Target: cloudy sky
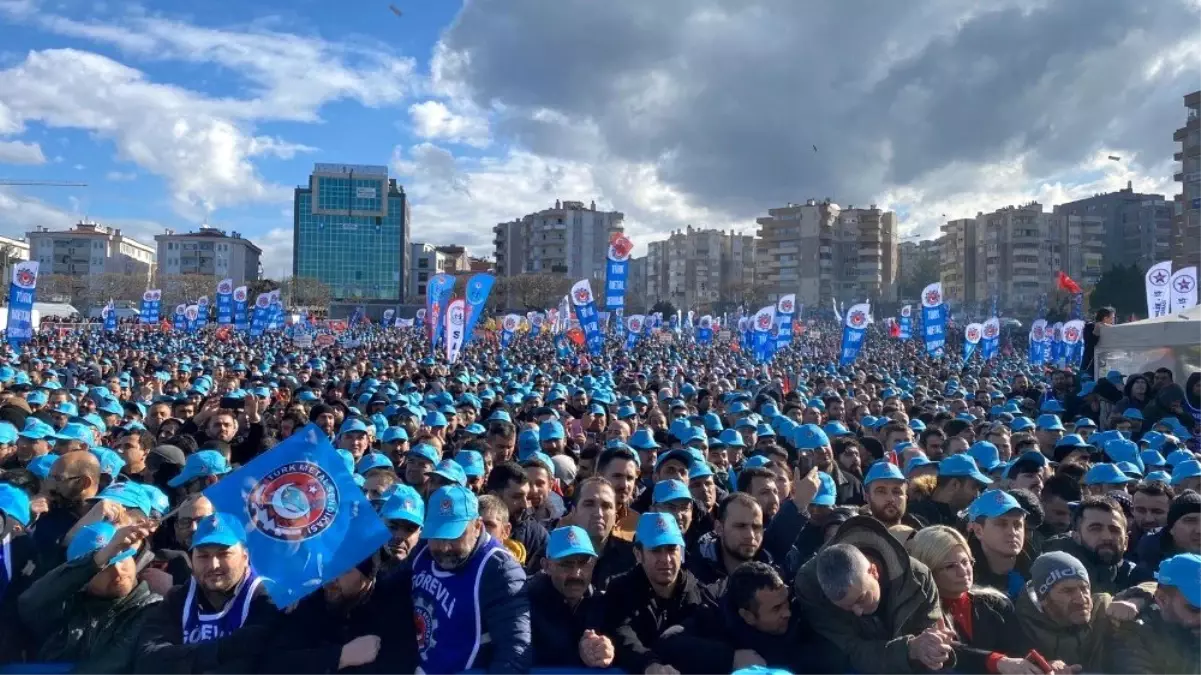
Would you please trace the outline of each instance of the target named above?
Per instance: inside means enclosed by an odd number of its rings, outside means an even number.
[[[62,228],[85,216],[149,239],[166,227],[187,231],[204,222],[245,233],[265,248],[271,276],[290,269],[292,191],[318,162],[388,164],[413,200],[413,240],[463,244],[490,255],[492,225],[549,206],[556,198],[591,201],[626,213],[628,230],[638,245],[686,224],[754,231],[754,218],[785,202],[828,196],[844,206],[874,203],[897,211],[907,233],[934,237],[940,221],[1034,199],[1048,205],[1133,184],[1140,190],[1175,194],[1172,131],[1184,121],[1183,95],[1201,84],[1201,0],[905,0],[607,0],[395,0],[399,18],[384,0],[214,3],[0,0],[0,178],[84,182],[87,188],[0,188],[0,234],[16,236],[38,225]]]

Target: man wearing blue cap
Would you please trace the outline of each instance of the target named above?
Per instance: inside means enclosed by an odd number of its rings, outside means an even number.
[[[664,660],[655,651],[655,646],[665,627],[681,623],[701,607],[713,603],[692,573],[683,568],[684,540],[675,518],[665,513],[645,513],[639,518],[634,543],[638,566],[612,579],[606,592],[606,611],[603,634],[612,636],[616,650],[614,666],[630,673],[663,673]]]
[[[32,639],[26,647],[31,661],[72,663],[79,672],[133,672],[138,635],[152,608],[161,598],[149,590],[145,582],[138,582],[135,555],[137,547],[153,532],[150,524],[129,525],[119,529],[107,522],[97,522],[80,529],[66,551],[67,561],[35,581],[19,598],[20,617]]]
[[[1002,490],[990,490],[980,495],[967,509],[968,539],[974,561],[974,578],[976,585],[991,587],[1014,598],[1023,590],[1028,576],[1031,560],[1026,548],[1025,511],[1013,496]]]
[[[571,667],[605,668],[612,664],[614,656],[613,642],[599,633],[603,620],[604,605],[602,597],[594,591],[591,581],[597,558],[588,533],[578,526],[561,526],[550,532],[546,558],[542,562],[543,571],[531,577],[527,585],[530,602],[535,666],[558,668]]]
[[[269,630],[278,612],[270,601],[261,580],[251,568],[241,523],[230,515],[217,513],[200,520],[192,540],[190,552],[193,576],[187,585],[174,587],[155,608],[143,627],[138,639],[138,668],[172,672],[253,671],[255,659],[269,635]]]
[[[184,494],[189,495],[199,493],[217,482],[223,476],[231,471],[228,461],[220,452],[213,450],[202,450],[189,455],[183,468],[179,474],[168,482],[168,487],[180,489]]]
[[[401,484],[396,486],[393,492],[380,508],[379,514],[392,536],[382,549],[384,567],[390,568],[407,559],[418,545],[424,520],[424,503],[419,492],[407,485]]]
[[[46,481],[43,481],[50,509],[40,516],[31,527],[31,532],[45,563],[53,565],[65,560],[66,537],[80,518],[90,510],[89,502],[98,494],[101,486],[101,474],[99,460],[90,452],[84,450],[67,453],[55,460]]]
[[[29,496],[23,489],[8,483],[0,483],[0,662],[7,663],[17,662],[23,659],[25,635],[20,623],[17,606],[19,597],[40,574],[39,555],[33,538],[28,535],[27,529],[33,521]]]
[[[888,527],[901,524],[906,519],[908,500],[908,483],[903,473],[898,466],[886,460],[882,460],[871,464],[864,478],[864,487],[869,514]],[[921,523],[911,517],[908,524],[916,529],[921,527]]]
[[[1201,657],[1201,556],[1194,554],[1179,554],[1163,561],[1158,572],[1155,602],[1141,609],[1137,619],[1122,623],[1115,632],[1106,672],[1147,674],[1196,672]]]
[[[934,492],[927,498],[916,501],[909,505],[909,512],[927,525],[946,525],[954,527],[959,523],[959,512],[968,507],[984,488],[993,482],[979,471],[974,460],[966,454],[957,454],[945,457],[939,463],[938,478]]]
[[[529,601],[524,589],[526,576],[519,563],[505,552],[503,545],[485,532],[479,517],[477,497],[464,486],[450,485],[439,489],[430,495],[424,525],[424,534],[429,544],[415,556],[412,567],[412,592],[418,654],[421,670],[431,673],[459,672],[478,666],[489,672],[526,672],[532,662]]]

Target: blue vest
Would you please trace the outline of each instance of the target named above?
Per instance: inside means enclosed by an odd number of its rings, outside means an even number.
[[[427,546],[419,552],[413,563],[412,592],[414,607],[414,618],[420,663],[419,673],[459,673],[473,668],[481,647],[491,639],[483,632],[480,599],[481,580],[486,564],[493,556],[506,555],[504,547],[492,537],[482,534],[485,540],[462,567],[450,573],[437,568]]]
[[[252,600],[261,580],[252,570],[248,570],[247,575],[235,590],[233,597],[227,602],[222,610],[213,614],[201,613],[197,595],[199,591],[195,579],[190,580],[188,592],[183,606],[182,617],[183,644],[194,644],[222,638],[241,628],[248,616]]]
[[[5,536],[0,542],[0,601],[4,598],[6,590],[12,578],[11,536]]]

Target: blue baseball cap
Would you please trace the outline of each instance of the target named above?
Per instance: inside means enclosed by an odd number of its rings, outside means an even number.
[[[629,439],[629,446],[637,450],[649,450],[661,447],[655,440],[650,430],[643,428],[635,432]]]
[[[822,428],[828,437],[837,437],[853,435],[851,431],[840,421],[830,421]]]
[[[1062,423],[1058,415],[1048,413],[1038,416],[1036,425],[1038,430],[1057,430],[1061,431],[1065,430]]]
[[[392,426],[385,429],[381,437],[381,441],[385,443],[399,441],[408,441],[409,439],[407,431],[404,427]]]
[[[982,493],[970,504],[967,510],[967,520],[973,521],[979,518],[995,518],[1016,510],[1025,513],[1025,511],[1018,501],[1009,493],[995,488]]]
[[[349,433],[368,433],[368,428],[365,422],[358,418],[349,418],[343,422],[339,429],[339,435]]]
[[[1103,448],[1104,451],[1111,461],[1117,463],[1124,462],[1128,462],[1138,467],[1141,473],[1144,467],[1140,454],[1138,445],[1132,441],[1123,438],[1112,440],[1106,443]]]
[[[538,432],[540,441],[561,440],[565,438],[565,432],[562,424],[557,420],[551,420],[541,424]]]
[[[1075,421],[1074,426],[1075,429],[1090,428],[1098,428],[1098,425],[1092,419],[1085,417],[1081,417]]]
[[[430,496],[423,531],[424,537],[429,540],[438,539],[457,539],[463,535],[470,523],[479,518],[478,501],[476,495],[467,488],[458,484],[452,484],[438,489]]]
[[[1132,420],[1136,420],[1143,421],[1144,417],[1142,413],[1139,409],[1135,408],[1129,408],[1121,413],[1121,416],[1127,419]]]
[[[1166,460],[1157,450],[1147,450],[1142,452],[1139,455],[1144,467],[1164,467],[1168,465]]]
[[[202,546],[212,545],[226,547],[232,547],[246,542],[244,527],[238,519],[228,513],[216,513],[198,520],[191,544],[190,551]]]
[[[677,546],[684,549],[685,544],[684,539],[680,531],[676,518],[670,514],[654,512],[641,514],[636,527],[635,536],[635,543],[640,543],[644,548],[652,549],[664,546]]]
[[[1160,470],[1147,473],[1143,480],[1150,482],[1157,482],[1165,484],[1165,485],[1170,484],[1171,476],[1168,472]]]
[[[730,447],[745,448],[746,444],[738,431],[734,429],[725,429],[719,434],[718,439],[720,443]]]
[[[1024,416],[1017,416],[1009,425],[1012,431],[1017,432],[1025,431],[1035,427],[1034,421]]]
[[[1185,449],[1181,448],[1168,453],[1165,459],[1169,466],[1174,468],[1183,462],[1195,459],[1194,454]]]
[[[53,453],[47,453],[31,460],[27,466],[28,470],[40,479],[47,479],[54,463],[60,456]]]
[[[81,423],[68,423],[59,433],[54,436],[54,440],[77,441],[81,442],[90,447],[92,444],[94,437],[88,427]]]
[[[17,442],[18,432],[14,425],[8,422],[0,422],[0,444],[13,444]]]
[[[987,472],[991,472],[1003,464],[999,456],[999,450],[994,444],[988,441],[977,441],[968,449],[967,454],[973,458],[976,462],[978,467]]]
[[[406,484],[398,484],[393,492],[381,508],[379,515],[383,520],[404,520],[421,528],[424,521],[425,506],[419,493],[412,487]]]
[[[503,410],[494,410],[487,419],[488,422],[499,422],[512,423],[512,419],[509,413]]]
[[[1201,461],[1195,460],[1188,460],[1178,464],[1173,468],[1171,486],[1177,486],[1185,480],[1201,476]]]
[[[453,458],[462,468],[466,477],[483,477],[485,472],[485,465],[483,457],[478,451],[468,450],[460,450]]]
[[[958,454],[948,457],[944,457],[939,463],[939,476],[952,477],[971,478],[984,485],[990,485],[993,481],[979,471],[974,459],[970,456],[965,454]]]
[[[188,456],[181,472],[175,477],[168,481],[169,487],[180,487],[194,479],[211,476],[223,476],[231,471],[227,461],[221,453],[213,450],[202,450]]]
[[[1086,473],[1084,477],[1084,485],[1117,484],[1127,483],[1133,480],[1121,471],[1115,464],[1109,463],[1099,463],[1092,466]]]
[[[815,424],[803,424],[797,428],[794,433],[793,440],[794,446],[800,450],[812,450],[830,445],[829,438],[822,428]]]
[[[814,505],[831,507],[835,505],[836,501],[836,486],[833,478],[825,472],[818,471],[819,484],[818,489],[811,503]]]
[[[446,480],[456,484],[465,486],[467,482],[467,477],[463,468],[460,464],[452,459],[445,459],[440,461],[436,467],[431,473],[431,475],[436,475]]]
[[[95,553],[105,547],[111,541],[118,529],[112,524],[105,521],[99,521],[84,526],[78,530],[68,546],[67,553],[68,560],[73,561],[80,560]],[[136,554],[136,550],[132,547],[120,552],[109,560],[109,564],[113,564],[125,559],[132,557]]]
[[[436,411],[431,411],[424,416],[423,425],[431,428],[444,427],[448,426],[447,419],[443,413]]]
[[[98,499],[112,502],[127,508],[137,509],[147,516],[151,516],[154,506],[148,494],[143,490],[141,485],[133,482],[112,483],[97,495]]]
[[[596,553],[590,539],[585,530],[577,526],[562,526],[551,531],[548,538],[547,547],[547,558],[554,560],[559,560],[570,556],[585,555],[592,557],[597,557]]]
[[[365,475],[371,470],[381,468],[394,469],[394,465],[391,459],[381,453],[371,452],[367,452],[359,461],[355,468],[356,474]]]
[[[1156,577],[1159,584],[1175,588],[1180,591],[1188,603],[1194,608],[1201,608],[1201,556],[1191,553],[1185,553],[1173,556],[1161,562]]]
[[[20,523],[24,527],[28,527],[31,520],[31,506],[29,497],[22,489],[7,483],[0,483],[0,512]]]
[[[122,456],[110,448],[98,447],[91,449],[92,454],[97,458],[101,473],[109,476],[112,478],[116,478],[126,463]]]
[[[912,476],[913,472],[922,467],[932,465],[937,466],[938,462],[930,460],[924,453],[913,457],[906,463],[904,471],[906,477]]]
[[[654,487],[653,494],[653,503],[658,504],[682,499],[691,500],[691,494],[686,486],[682,481],[671,479],[657,482]]]
[[[430,444],[426,443],[420,443],[412,447],[406,454],[406,459],[423,459],[433,464],[437,464],[441,459],[441,455],[437,448]]]
[[[868,469],[863,480],[864,487],[875,481],[882,480],[890,480],[905,481],[905,477],[899,467],[891,462],[885,461],[876,461]]]
[[[689,470],[688,477],[690,481],[696,479],[713,476],[714,474],[710,465],[706,462],[696,462]]]

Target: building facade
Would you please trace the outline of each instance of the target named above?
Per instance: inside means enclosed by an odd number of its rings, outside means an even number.
[[[1095,196],[1059,205],[1054,208],[1054,213],[1091,218],[1099,218],[1102,224],[1100,236],[1106,268],[1133,264],[1144,270],[1155,263],[1170,256],[1173,205],[1163,195],[1135,193],[1129,183],[1124,190]]]
[[[797,293],[799,301],[811,306],[827,307],[833,298],[845,302],[868,300],[875,302],[895,300],[898,256],[897,222],[895,213],[882,211],[873,205],[865,209],[850,207],[843,209],[827,200],[822,203],[812,199],[803,204],[789,204],[782,208],[770,209],[768,216],[758,218],[757,271],[756,284],[767,289],[768,300],[776,300],[782,294]]]
[[[942,236],[938,239],[940,270],[939,279],[943,287],[943,292],[947,300],[954,304],[973,303],[977,302],[976,291],[976,267],[977,221],[971,218],[951,220],[941,226]]]
[[[634,314],[648,312],[653,303],[648,300],[649,296],[647,292],[647,255],[639,257],[631,257],[629,261],[629,269],[627,291],[625,300],[626,306],[624,313],[627,316]]]
[[[940,269],[940,254],[939,241],[935,239],[901,242],[898,247],[897,282],[899,301],[912,302],[916,300],[914,288],[919,292],[925,285],[937,280],[939,275],[928,272]],[[900,289],[904,289],[909,293],[909,297],[902,297]]]
[[[230,233],[204,225],[197,232],[177,233],[168,229],[165,234],[155,236],[160,284],[164,277],[180,275],[198,275],[211,276],[219,279],[232,278],[236,286],[260,279],[261,273],[261,249],[235,231]]]
[[[586,207],[581,201],[556,201],[553,208],[527,215],[516,221],[498,224],[493,228],[497,275],[502,276],[513,276],[521,274],[550,274],[575,279],[587,278],[597,280],[604,278],[606,256],[611,235],[624,231],[624,213],[597,211],[594,203]]]
[[[331,316],[349,315],[357,306],[364,306],[371,317],[377,319],[385,309],[406,301],[407,292],[410,220],[410,207],[402,187],[389,177],[385,166],[363,165],[316,164],[307,186],[296,188],[294,199],[294,241],[293,276],[317,279],[331,288]]]
[[[43,227],[26,234],[29,250],[29,259],[38,261],[40,275],[59,275],[81,279],[102,274],[117,274],[136,277],[143,288],[148,287],[155,269],[156,253],[154,248],[124,235],[120,229],[109,228],[94,222],[80,222],[71,230],[53,231]]]
[[[16,239],[0,236],[0,273],[0,278],[6,283],[11,283],[13,268],[17,262],[30,260],[30,247],[29,242],[23,239]]]
[[[1175,206],[1173,219],[1171,252],[1177,269],[1189,266],[1201,266],[1201,91],[1195,91],[1185,96],[1184,101],[1187,112],[1185,125],[1175,131],[1173,139],[1181,144],[1181,150],[1174,155],[1175,160],[1181,162],[1181,171],[1175,175],[1175,181],[1181,184],[1181,191],[1175,197]]]
[[[703,313],[717,312],[722,304],[737,305],[739,298],[753,286],[755,270],[755,242],[753,236],[712,229],[697,229],[690,226],[683,230],[673,231],[667,239],[649,243],[645,263],[645,286],[630,285],[632,289],[644,288],[648,305],[667,301],[683,311],[694,310]]]
[[[436,246],[424,243],[412,242],[410,247],[408,283],[409,288],[406,300],[409,304],[425,302],[427,285],[430,278],[439,273],[455,274],[470,271],[470,262],[462,246]]]

